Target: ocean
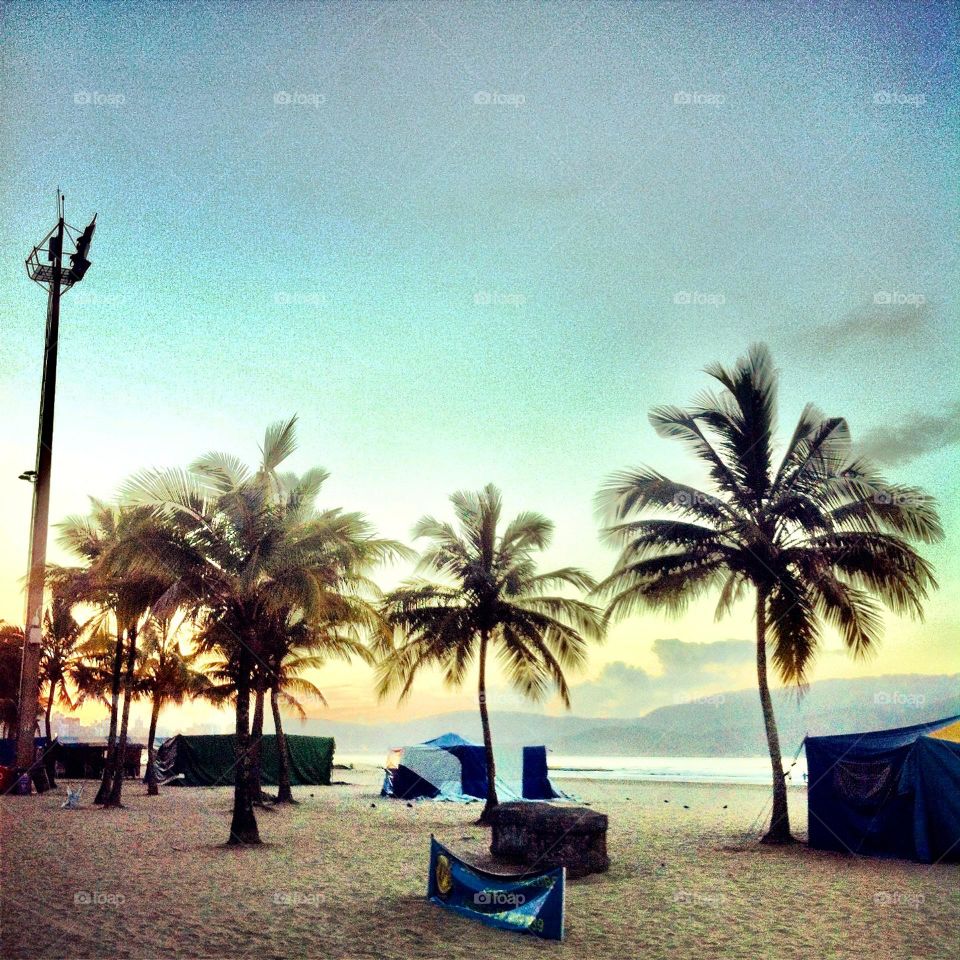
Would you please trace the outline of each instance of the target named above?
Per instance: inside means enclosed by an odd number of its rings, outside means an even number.
[[[772,780],[769,757],[738,758],[667,757],[584,756],[548,754],[549,775],[558,780],[583,780],[594,779],[611,780],[770,784]],[[338,752],[335,756],[335,763],[381,767],[385,758],[368,754],[342,754]],[[805,784],[806,768],[805,756],[801,755],[789,771],[788,782],[797,785]],[[793,763],[792,755],[784,758],[784,766],[789,769]]]
[[[682,757],[633,757],[611,756],[601,757],[548,755],[548,764],[551,777],[559,779],[587,779],[735,783],[772,784],[772,777],[769,757],[724,758]],[[805,783],[806,767],[805,758],[801,756],[789,772],[789,783],[800,784]],[[788,756],[783,763],[789,769],[794,758]]]

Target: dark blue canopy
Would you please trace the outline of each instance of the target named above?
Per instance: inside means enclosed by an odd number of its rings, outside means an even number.
[[[524,799],[535,800],[548,800],[559,799],[563,796],[555,790],[549,778],[546,746],[524,746],[523,752],[522,795]]]
[[[960,715],[937,721],[889,730],[845,735],[807,738],[809,840],[811,847],[861,854],[904,857],[930,862],[946,859],[960,859],[960,744],[928,735],[958,722]]]

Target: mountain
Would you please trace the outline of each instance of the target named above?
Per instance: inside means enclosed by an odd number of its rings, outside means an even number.
[[[495,745],[509,750],[524,744],[543,743],[557,754],[593,756],[758,756],[767,753],[757,692],[751,689],[716,695],[692,702],[662,707],[635,719],[615,719],[554,716],[522,712],[492,713],[491,720]],[[792,758],[806,734],[822,735],[909,725],[960,714],[960,676],[906,674],[866,678],[825,680],[812,684],[800,699],[792,689],[772,691],[783,753]],[[288,732],[335,736],[340,754],[362,753],[383,754],[391,747],[420,742],[451,730],[479,742],[481,738],[479,718],[475,712],[454,712],[389,725],[333,722],[319,719],[291,723]]]

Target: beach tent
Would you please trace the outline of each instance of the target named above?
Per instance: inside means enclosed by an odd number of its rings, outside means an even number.
[[[447,733],[423,743],[391,750],[387,758],[381,795],[404,799],[427,798],[466,802],[485,799],[487,791],[485,747],[473,743],[454,733]],[[563,795],[554,789],[548,778],[545,746],[524,747],[522,772],[512,758],[496,756],[498,799],[560,799]]]
[[[904,857],[929,862],[960,859],[960,715],[932,722],[890,730],[834,736],[808,737],[805,741],[808,771],[809,842],[812,847],[861,854]]]
[[[547,759],[545,746],[523,746],[522,795],[524,799],[535,800],[543,800],[564,799],[566,795],[556,790],[549,779]]]
[[[233,784],[235,775],[236,756],[234,735],[178,735],[167,740],[158,748],[157,758],[162,780],[175,779],[184,786],[212,786]],[[292,785],[329,785],[335,744],[333,738],[296,735],[286,735],[290,766],[290,781]],[[279,772],[276,737],[270,735],[262,737],[261,758],[261,782],[265,785],[277,785]]]

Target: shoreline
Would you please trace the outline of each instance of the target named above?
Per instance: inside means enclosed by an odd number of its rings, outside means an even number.
[[[548,776],[552,782],[564,782],[572,784],[599,783],[626,785],[645,783],[663,783],[756,787],[772,790],[772,780],[767,781],[756,779],[725,777],[721,775],[699,777],[695,774],[650,773],[638,771],[636,776],[570,776],[566,774],[586,774],[623,773],[615,768],[548,768]],[[348,766],[334,765],[333,769],[341,773],[376,774],[382,777],[384,768],[371,763],[354,761]],[[787,780],[787,790],[806,791],[808,783]]]

